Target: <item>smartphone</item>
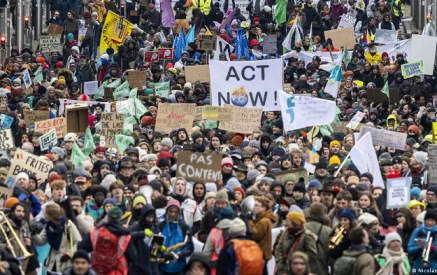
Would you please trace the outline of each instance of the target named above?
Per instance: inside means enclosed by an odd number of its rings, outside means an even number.
[[[160,246],[163,245],[164,245],[165,241],[165,236],[159,235],[153,235],[152,244],[156,244],[155,243]]]

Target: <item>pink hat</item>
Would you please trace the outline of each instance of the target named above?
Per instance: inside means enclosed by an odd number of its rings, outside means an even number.
[[[226,165],[234,166],[233,165],[233,161],[231,157],[226,157],[224,158],[223,158],[221,163],[222,167]]]
[[[172,199],[167,203],[167,209],[168,209],[172,206],[176,206],[180,211],[180,202],[178,200]]]

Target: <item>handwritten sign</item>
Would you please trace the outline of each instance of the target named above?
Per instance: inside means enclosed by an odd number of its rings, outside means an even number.
[[[101,121],[102,131],[101,136],[105,137],[105,145],[99,144],[103,147],[109,148],[116,147],[115,140],[115,135],[123,135],[124,123],[125,116],[124,114],[112,113],[102,113]]]
[[[192,124],[196,113],[196,104],[186,104],[188,103],[180,104],[175,104],[161,103],[158,108],[158,111],[156,119],[155,131],[163,131],[169,134],[173,129],[184,128],[189,132],[190,132],[192,128]]]
[[[308,182],[308,171],[304,168],[298,168],[296,169],[286,170],[284,171],[275,173],[275,176],[277,180],[279,180],[284,183],[287,181],[292,181],[295,183],[297,183],[298,182],[300,178],[304,178],[304,181],[306,185]]]
[[[5,187],[0,187],[0,205],[2,205],[3,206],[4,204],[12,195],[13,190]]]
[[[232,132],[236,132],[240,133],[249,134],[258,129],[260,124],[263,108],[247,108],[239,107],[231,105],[224,105],[229,106],[231,113],[231,120],[227,122],[220,121],[220,129]]]
[[[182,177],[189,181],[206,183],[207,182],[214,182],[221,179],[221,162],[222,158],[220,154],[216,153],[208,154],[198,153],[187,151],[182,151],[178,154],[177,173],[177,177]]]
[[[356,16],[352,16],[351,14],[343,14],[340,21],[338,28],[340,29],[343,28],[354,27],[355,25],[356,20]]]
[[[199,50],[212,50],[215,48],[217,41],[217,36],[213,35],[199,35],[196,40],[196,44],[197,44]]]
[[[354,29],[353,27],[349,27],[347,28],[337,29],[333,30],[325,31],[325,37],[326,39],[331,38],[333,42],[334,47],[337,48],[346,47],[349,49],[353,49],[356,43],[355,38]]]
[[[47,150],[56,145],[57,145],[58,141],[57,138],[57,134],[55,128],[52,129],[52,130],[40,137],[39,138],[41,150]]]
[[[140,90],[141,90],[144,88],[142,87],[147,85],[147,75],[146,71],[129,71],[128,78],[130,88],[137,88]]]
[[[158,54],[160,61],[161,59],[163,60],[168,59],[172,59],[173,55],[173,48],[159,48],[158,50]]]
[[[41,121],[46,120],[50,118],[50,112],[48,111],[37,111],[29,110],[25,110],[23,111],[25,124],[28,126],[37,121]]]
[[[413,77],[419,75],[424,74],[424,69],[423,60],[419,61],[413,62],[410,63],[404,64],[401,65],[402,75],[405,79]]]
[[[429,174],[428,172],[429,177],[428,181],[432,183],[433,183],[437,182],[437,145],[431,144],[428,147],[428,159],[427,163],[428,167]]]
[[[12,137],[11,130],[12,129],[7,129],[5,130],[0,130],[0,150],[6,150],[14,147],[14,141]]]
[[[202,110],[202,119],[215,120],[219,119],[218,118],[218,109],[221,107],[215,106],[204,106]]]
[[[49,133],[53,128],[56,132],[57,136],[57,138],[63,138],[67,133],[67,119],[64,117],[57,117],[59,118],[50,119],[38,122],[35,123],[35,131],[44,134],[42,135]]]
[[[87,81],[89,82],[84,82],[84,94],[89,95],[93,95],[97,94],[98,88],[98,81]]]
[[[185,72],[186,82],[190,82],[195,83],[196,81],[200,81],[202,83],[209,83],[210,81],[210,76],[209,65],[199,65],[195,66],[186,66],[185,68]]]
[[[371,134],[373,145],[389,147],[394,148],[400,150],[405,150],[405,146],[407,137],[407,134],[379,129],[365,126],[360,128],[360,138],[368,132],[372,133]]]
[[[410,178],[398,178],[394,179],[387,179],[387,209],[402,208],[400,207],[409,206],[410,202]]]
[[[53,163],[49,160],[37,156],[27,152],[20,149],[17,149],[16,153],[10,167],[6,183],[10,189],[13,189],[16,184],[15,177],[21,172],[25,172],[34,174],[37,178],[38,184],[47,179],[49,171],[53,168]]]
[[[364,117],[365,114],[362,112],[358,111],[348,124],[346,126],[347,128],[354,129],[358,126]]]
[[[39,38],[39,46],[41,51],[44,52],[50,53],[51,52],[59,52],[63,49],[62,48],[59,35],[41,35]]]

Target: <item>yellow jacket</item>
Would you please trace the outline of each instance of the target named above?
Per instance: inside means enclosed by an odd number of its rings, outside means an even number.
[[[377,51],[373,56],[369,53],[371,52],[366,52],[364,56],[365,56],[365,59],[369,62],[371,66],[375,64],[375,62],[378,66],[379,65],[381,61],[381,56]]]
[[[99,22],[103,22],[104,15],[106,14],[106,10],[105,6],[103,2],[96,1],[93,3],[92,10],[93,12],[97,12],[98,16],[98,20]]]
[[[393,5],[392,8],[393,8],[392,10],[395,17],[404,17],[402,16],[406,13],[405,12],[404,6],[401,0],[395,0]]]

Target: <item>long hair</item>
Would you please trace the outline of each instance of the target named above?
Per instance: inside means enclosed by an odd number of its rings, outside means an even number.
[[[361,208],[360,203],[360,198],[365,195],[369,198],[370,202],[370,208],[373,207],[375,209],[377,216],[376,216],[378,219],[380,212],[378,208],[377,204],[370,191],[365,191],[360,193],[358,201],[358,207]]]

